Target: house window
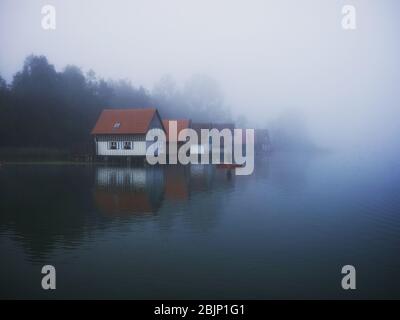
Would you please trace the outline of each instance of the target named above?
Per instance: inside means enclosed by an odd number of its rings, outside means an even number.
[[[132,142],[130,141],[125,141],[124,144],[124,148],[125,150],[129,150],[132,149]]]
[[[114,150],[118,149],[117,148],[117,143],[116,141],[113,141],[109,142],[109,149]]]

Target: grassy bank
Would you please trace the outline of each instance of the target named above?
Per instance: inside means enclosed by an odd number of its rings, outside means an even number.
[[[89,154],[71,152],[70,150],[64,149],[40,148],[0,148],[0,162],[3,163],[72,163],[92,163],[94,160],[93,156]]]

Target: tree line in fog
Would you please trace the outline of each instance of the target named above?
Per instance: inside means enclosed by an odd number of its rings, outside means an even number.
[[[101,111],[105,108],[157,107],[163,118],[190,118],[196,121],[218,121],[222,122],[231,121],[229,108],[225,105],[223,95],[218,85],[213,79],[203,75],[195,75],[185,83],[182,89],[178,87],[173,78],[167,75],[161,78],[151,92],[142,87],[136,87],[126,80],[105,80],[97,77],[94,71],[83,73],[81,69],[71,65],[66,67],[60,72],[43,56],[32,55],[27,57],[21,70],[16,73],[9,85],[0,75],[0,145],[4,148],[49,148],[75,150],[89,150],[91,141],[90,133]]]

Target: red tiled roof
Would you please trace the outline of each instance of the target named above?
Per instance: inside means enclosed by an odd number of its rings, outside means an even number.
[[[179,135],[180,132],[184,129],[185,129],[189,128],[190,124],[190,120],[186,119],[181,119],[177,120],[173,119],[163,119],[162,122],[165,129],[166,135],[166,140],[169,141],[169,122],[172,121],[176,121],[177,123],[177,134]],[[177,137],[173,137],[175,138],[170,141],[177,141]]]
[[[144,109],[107,109],[103,110],[96,123],[96,124],[91,133],[94,134],[145,134],[148,130],[150,123],[156,113],[158,117],[158,113],[157,110],[153,108],[148,108]]]

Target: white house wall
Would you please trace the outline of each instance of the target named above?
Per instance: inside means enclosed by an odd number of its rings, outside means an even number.
[[[117,144],[118,148],[116,149],[109,149],[108,146],[109,141],[97,141],[97,155],[106,156],[145,156],[146,154],[146,142],[144,141],[132,141],[132,145],[132,149],[123,149],[123,141],[117,141]],[[132,140],[124,140],[126,141],[130,141]]]

